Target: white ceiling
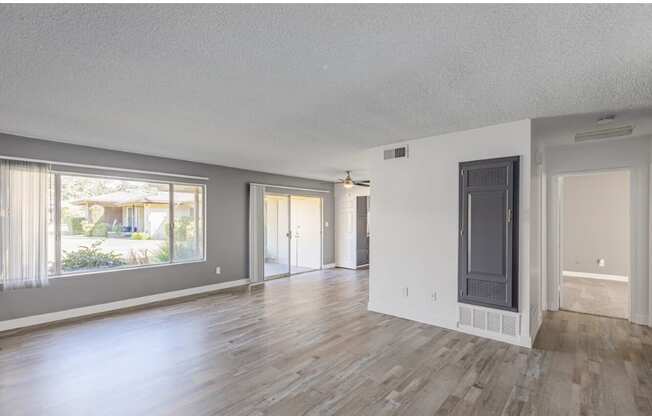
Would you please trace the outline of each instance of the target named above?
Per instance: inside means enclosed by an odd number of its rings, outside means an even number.
[[[0,5],[0,130],[28,136],[321,179],[341,177],[344,169],[353,169],[362,178],[366,167],[362,150],[372,146],[520,119],[652,107],[652,7],[647,5],[287,5]]]

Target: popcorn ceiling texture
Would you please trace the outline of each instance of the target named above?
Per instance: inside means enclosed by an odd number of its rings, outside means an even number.
[[[343,174],[342,169],[366,169],[362,149],[382,144],[528,118],[640,108],[652,105],[652,7],[648,5],[141,5],[0,5],[0,130],[40,138],[314,178],[333,179]]]

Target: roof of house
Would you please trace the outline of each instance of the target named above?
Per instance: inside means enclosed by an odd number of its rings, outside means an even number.
[[[136,204],[167,204],[169,201],[169,192],[162,191],[150,193],[139,193],[123,191],[119,191],[80,199],[70,202],[74,205],[82,205],[91,204],[107,206],[122,206]],[[179,192],[174,192],[174,203],[186,203],[193,202],[195,197],[195,193]]]

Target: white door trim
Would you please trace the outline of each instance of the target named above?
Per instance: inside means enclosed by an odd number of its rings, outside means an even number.
[[[546,260],[550,266],[548,270],[551,278],[548,282],[547,310],[558,311],[562,300],[561,279],[563,275],[563,239],[561,238],[563,226],[562,214],[563,210],[563,177],[580,176],[613,172],[625,172],[629,173],[630,191],[630,269],[628,311],[627,319],[636,323],[647,324],[647,318],[644,323],[640,317],[632,315],[636,286],[633,281],[639,281],[648,276],[640,276],[640,270],[638,266],[640,259],[639,251],[635,249],[640,232],[637,226],[637,217],[634,213],[639,209],[636,205],[638,196],[636,191],[637,181],[634,169],[627,167],[622,168],[594,169],[585,171],[569,172],[558,172],[550,176],[550,208],[548,222],[548,255]]]

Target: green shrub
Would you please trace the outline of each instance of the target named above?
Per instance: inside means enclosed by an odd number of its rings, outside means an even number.
[[[182,217],[175,219],[174,224],[174,232],[176,241],[186,241],[194,239],[195,229],[194,221],[189,217]]]
[[[81,246],[77,251],[64,251],[64,255],[62,261],[62,267],[64,271],[74,271],[76,270],[115,267],[122,266],[127,264],[120,254],[113,252],[104,252],[99,248],[104,241],[97,241],[88,246]]]
[[[187,260],[191,259],[196,258],[197,254],[194,247],[194,242],[190,241],[186,242],[181,242],[175,243],[175,249],[174,254],[175,260]]]
[[[87,236],[90,236],[92,232],[92,230],[95,224],[90,222],[86,220],[82,220],[81,223],[83,234]]]
[[[122,228],[123,228],[122,224],[116,221],[112,224],[111,231],[115,233],[119,233],[122,232]]]
[[[86,235],[90,237],[107,237],[108,235],[109,229],[109,225],[105,223],[101,223],[99,222],[94,224],[90,227],[86,227]]]
[[[185,260],[194,258],[196,254],[192,245],[187,242],[180,242],[175,244],[175,260]],[[168,240],[164,241],[159,250],[155,253],[153,257],[159,262],[170,262],[170,253]]]
[[[159,262],[163,263],[171,261],[170,260],[170,256],[169,243],[166,239],[158,251],[154,254],[154,258]]]
[[[150,240],[151,238],[149,234],[142,232],[136,232],[131,235],[131,239],[134,240]]]
[[[195,225],[193,219],[188,217],[177,218],[174,222],[174,241],[175,239],[174,254],[175,260],[186,260],[195,258],[197,254],[194,247],[195,229]],[[169,234],[169,223],[163,223],[165,239],[159,250],[154,254],[154,258],[159,262],[170,262],[170,254],[168,238]]]
[[[68,217],[67,221],[69,233],[73,235],[79,235],[84,234],[83,222],[85,221],[85,217]]]

